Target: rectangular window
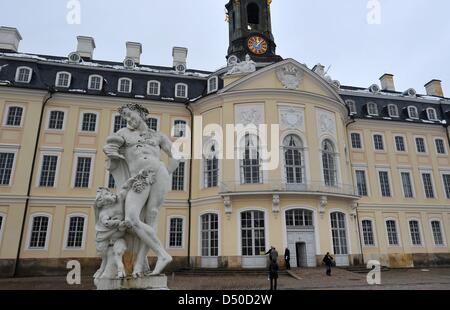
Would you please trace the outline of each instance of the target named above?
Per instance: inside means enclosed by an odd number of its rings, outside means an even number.
[[[46,245],[47,236],[47,232],[49,224],[49,217],[43,216],[37,216],[33,218],[29,248],[32,249],[44,249]]]
[[[58,130],[62,130],[63,129],[64,121],[64,112],[62,111],[51,111],[50,114],[49,118],[49,122],[48,129]]]
[[[421,241],[420,230],[418,221],[410,221],[409,224],[410,228],[411,238],[412,244],[416,246],[420,246],[422,244]]]
[[[398,236],[397,231],[396,222],[392,220],[388,220],[387,222],[386,220],[386,226],[387,230],[388,240],[390,246],[398,246],[399,244]]]
[[[186,121],[182,120],[175,120],[174,125],[174,137],[177,138],[185,137],[186,135],[186,128],[187,124]]]
[[[356,177],[357,183],[358,192],[359,196],[368,196],[367,184],[366,179],[366,175],[364,170],[358,170],[354,173],[356,173]]]
[[[438,246],[444,246],[443,234],[442,233],[441,222],[437,221],[432,221],[431,223],[434,241],[435,245]]]
[[[184,181],[185,163],[183,162],[181,162],[176,170],[173,174],[172,185],[172,190],[175,191],[184,191]]]
[[[422,173],[422,177],[425,194],[426,198],[431,199],[435,198],[434,188],[433,185],[431,173]]]
[[[205,172],[204,170],[205,178],[205,188],[209,188],[216,187],[218,184],[218,161],[219,160],[214,157],[213,159],[205,159],[205,167],[204,165]]]
[[[401,177],[403,189],[404,194],[405,198],[413,198],[414,196],[411,179],[411,175],[410,172],[401,172]]]
[[[67,238],[67,242],[66,247],[69,248],[81,248],[83,244],[83,238],[84,230],[85,218],[83,217],[71,217],[69,223],[69,228]]]
[[[158,119],[156,118],[148,118],[146,122],[149,129],[154,130],[152,131],[157,131],[158,129]]]
[[[12,171],[13,167],[15,154],[13,153],[9,153],[4,152],[0,153],[0,185],[9,185],[11,180]]]
[[[183,233],[183,219],[181,218],[173,218],[171,219],[170,220],[170,226],[169,243],[169,247],[174,248],[180,248],[182,247]]]
[[[90,174],[92,159],[91,157],[78,157],[75,179],[75,188],[89,188]]]
[[[381,135],[375,135],[373,136],[374,140],[374,144],[375,150],[382,151],[384,150],[384,143],[383,136]]]
[[[380,183],[381,193],[383,197],[391,197],[391,192],[390,188],[389,175],[387,171],[379,171],[379,179]]]
[[[83,113],[82,124],[82,131],[85,132],[95,132],[96,130],[97,114],[93,113]]]
[[[396,150],[399,152],[404,152],[406,151],[406,147],[404,137],[402,136],[396,136],[395,138]]]
[[[426,149],[425,142],[424,138],[416,138],[416,142],[417,150],[418,153],[426,153]]]
[[[21,107],[12,106],[8,108],[8,111],[6,123],[7,126],[12,126],[17,127],[21,126],[21,124],[23,113],[23,108]]]
[[[442,177],[447,199],[450,199],[450,174],[443,174]]]
[[[176,87],[176,97],[181,98],[187,98],[187,85],[183,84],[177,84]]]
[[[89,87],[89,89],[94,90],[101,90],[102,84],[102,77],[98,76],[91,76]]]
[[[440,139],[436,139],[435,141],[437,154],[444,154],[445,156],[446,152],[445,144],[444,140]]]
[[[114,133],[118,132],[121,129],[127,127],[127,123],[125,119],[120,115],[116,115],[114,118]]]
[[[374,237],[374,235],[372,221],[368,220],[364,220],[362,221],[362,225],[364,244],[367,246],[375,246]]]
[[[57,168],[58,156],[50,155],[44,155],[42,159],[42,163],[41,170],[39,185],[41,187],[54,187],[55,185],[56,173]]]
[[[359,133],[352,133],[351,136],[352,148],[355,149],[362,149],[362,145],[361,136]]]

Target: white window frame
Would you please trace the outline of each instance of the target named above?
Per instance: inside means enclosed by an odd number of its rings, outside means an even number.
[[[79,133],[88,134],[97,134],[98,132],[100,117],[100,116],[99,112],[86,110],[87,111],[82,111],[80,112],[79,125]],[[95,131],[83,131],[83,123],[84,115],[86,114],[95,114],[96,116],[96,118]]]
[[[156,119],[157,121],[157,131],[160,131],[161,123],[161,117],[159,116],[154,115],[150,115],[149,114],[148,119]]]
[[[388,113],[389,117],[394,118],[398,118],[400,117],[399,112],[398,106],[394,104],[389,104],[388,107]],[[395,115],[391,113],[391,109],[392,107],[395,108],[396,113]]]
[[[366,166],[362,166],[354,165],[353,167],[353,171],[355,182],[355,184],[356,190],[358,186],[357,179],[358,181],[356,172],[359,171],[364,171],[365,177],[366,188],[367,192],[367,196],[361,196],[364,197],[371,197],[371,192],[370,187],[368,174],[368,170]]]
[[[394,134],[393,139],[394,146],[395,152],[396,153],[403,154],[408,153],[408,143],[406,135],[402,134]],[[405,148],[405,151],[402,151],[398,150],[396,140],[397,137],[402,137],[403,139],[404,144]]]
[[[3,233],[5,229],[7,217],[7,214],[2,212],[0,212],[0,218],[2,219],[0,229],[0,246],[1,246],[3,238]]]
[[[446,142],[447,141],[443,138],[439,137],[435,137],[433,140],[436,151],[437,156],[447,157],[448,155],[448,150]],[[438,153],[437,144],[437,140],[441,140],[443,141],[444,149],[444,153]]]
[[[414,180],[414,175],[412,170],[410,169],[400,168],[399,170],[400,186],[401,184],[402,194],[403,195],[402,198],[405,199],[414,199],[416,198],[416,194]],[[411,187],[413,197],[406,197],[405,194],[404,186],[403,182],[402,173],[409,173],[410,177]]]
[[[119,78],[118,82],[118,86],[117,91],[120,93],[128,93],[128,94],[132,92],[133,84],[133,83],[132,79],[123,77],[124,78]],[[121,91],[121,85],[122,81],[125,81],[126,80],[130,82],[130,86],[129,91]]]
[[[166,249],[171,250],[183,250],[185,249],[186,223],[186,217],[182,215],[171,215],[167,217],[167,221],[166,240]],[[170,225],[171,219],[178,219],[182,219],[182,246],[180,247],[171,247],[170,244]]]
[[[425,156],[429,154],[427,142],[427,140],[425,136],[421,136],[417,135],[418,136],[414,136],[414,140],[416,152],[417,155]],[[425,152],[419,152],[418,149],[417,139],[423,139],[425,150]]]
[[[433,121],[439,121],[438,117],[437,110],[433,108],[428,108],[426,109],[427,115],[428,120]],[[435,116],[435,118],[431,118],[430,116],[430,112],[433,112]]]
[[[59,151],[41,151],[40,154],[39,166],[38,175],[35,186],[38,188],[56,188],[58,185],[59,176],[61,161],[61,157],[63,150]],[[40,181],[42,172],[42,168],[44,156],[56,156],[57,158],[57,164],[55,174],[55,179],[54,186],[52,187],[41,187],[40,185]]]
[[[429,223],[431,235],[433,242],[434,247],[439,248],[446,248],[447,246],[446,236],[445,229],[443,222],[444,222],[442,219],[438,218],[430,218],[429,221]],[[432,222],[436,222],[435,221],[439,222],[440,224],[442,238],[443,244],[441,245],[437,245],[435,241],[433,230]]]
[[[408,106],[407,109],[408,113],[408,117],[411,119],[415,119],[416,120],[420,118],[420,117],[417,107],[413,106]],[[411,109],[415,110],[415,113],[418,115],[416,116],[412,116]]]
[[[84,152],[79,151],[74,153],[74,157],[73,164],[71,180],[71,188],[75,190],[90,190],[92,187],[93,178],[95,165],[96,154],[96,150],[91,150],[93,151],[82,151]],[[89,186],[86,188],[79,188],[75,187],[75,180],[78,162],[78,158],[80,158],[81,157],[89,157],[91,158],[91,162],[89,178]]]
[[[183,182],[183,190],[173,190],[173,172],[170,176],[170,191],[176,193],[185,192],[187,189],[187,187],[189,180],[187,177],[189,175],[188,172],[189,167],[188,163],[189,162],[185,160],[181,160],[179,164],[184,163],[184,167]]]
[[[385,233],[387,245],[388,248],[398,248],[402,247],[402,241],[401,232],[399,229],[399,220],[395,218],[390,217],[388,218],[384,218]],[[394,221],[395,225],[396,232],[398,243],[397,245],[391,245],[389,242],[389,237],[388,233],[387,224],[388,221]]]
[[[171,126],[171,137],[179,139],[184,139],[189,138],[188,131],[190,131],[190,124],[188,119],[187,118],[180,117],[172,119]],[[184,136],[180,137],[175,137],[175,125],[176,121],[184,121],[186,124]]]
[[[8,145],[0,144],[0,152],[7,153],[12,153],[14,154],[14,158],[12,166],[11,173],[9,181],[9,184],[4,185],[0,185],[0,189],[1,188],[11,187],[14,182],[15,173],[17,161],[18,154],[21,147],[20,145]]]
[[[67,111],[67,109],[63,108],[49,108],[47,111],[47,115],[46,124],[45,129],[46,127],[46,131],[55,132],[64,132],[66,127]],[[64,112],[63,125],[62,129],[51,129],[50,127],[49,129],[51,112]]]
[[[423,196],[425,200],[434,200],[439,199],[436,188],[434,178],[433,170],[431,169],[425,169],[419,168],[421,184],[422,184]],[[423,174],[429,174],[431,178],[431,182],[432,184],[434,197],[432,198],[428,198],[426,194],[424,181],[423,178]]]
[[[440,174],[441,178],[440,178],[442,186],[443,194],[445,199],[450,200],[450,197],[447,197],[447,192],[445,186],[444,179],[444,175],[450,175],[450,168],[447,170],[440,169]]]
[[[175,86],[175,97],[178,98],[188,98],[189,96],[189,89],[187,84],[183,83],[177,83]],[[178,86],[185,86],[186,90],[185,88],[186,95],[184,96],[179,96],[178,91]]]
[[[409,217],[407,221],[409,236],[410,246],[414,248],[421,248],[425,247],[425,241],[423,235],[423,228],[420,219],[415,217]],[[420,238],[421,243],[418,245],[413,244],[412,236],[411,231],[410,222],[413,222],[411,221],[416,221],[418,224],[418,226]]]
[[[88,215],[87,215],[83,213],[71,213],[66,216],[65,225],[65,230],[63,244],[63,250],[68,251],[81,251],[85,249],[88,223]],[[67,243],[69,235],[70,221],[71,217],[80,217],[84,218],[83,233],[82,243],[81,247],[67,247]]]
[[[365,151],[364,136],[360,131],[351,131],[350,134],[350,141],[351,149],[356,152],[363,152]],[[352,135],[354,134],[358,134],[360,138],[361,146],[361,148],[354,148],[353,145]]]
[[[95,74],[94,75],[90,75],[88,81],[88,89],[90,90],[101,91],[103,88],[103,76]],[[100,78],[100,88],[98,89],[96,88],[92,88],[91,85],[93,77],[94,78]]]
[[[209,94],[214,92],[218,90],[218,77],[216,76],[209,78],[207,82],[208,91],[207,93]],[[211,89],[211,83],[214,79],[216,83],[216,84],[215,88]]]
[[[363,247],[368,248],[374,248],[378,247],[377,237],[375,221],[373,218],[368,217],[364,217],[360,219],[361,238],[363,246]],[[363,221],[370,221],[372,226],[373,239],[374,243],[373,245],[367,245],[365,242],[364,238]]]
[[[218,218],[218,254],[217,258],[222,256],[221,249],[221,237],[222,239],[221,228],[222,224],[221,219],[221,214],[219,210],[215,210],[213,209],[211,210],[206,210],[199,213],[198,218],[198,224],[199,222],[198,229],[198,256],[201,257],[215,258],[217,256],[203,256],[202,253],[202,217],[205,215],[209,214],[213,214],[217,216]]]
[[[347,104],[350,114],[351,115],[356,115],[357,113],[356,102],[353,100],[349,100],[351,99],[345,101],[346,105]]]
[[[66,71],[60,71],[62,72],[58,72],[56,76],[55,85],[56,87],[65,88],[69,88],[71,84],[71,81],[72,77],[71,73],[70,73]],[[66,85],[60,85],[59,81],[60,77],[63,74],[67,74],[68,76],[68,84]]]
[[[22,83],[24,83],[29,84],[31,81],[33,73],[33,69],[27,66],[21,66],[16,69],[15,80],[15,82]],[[21,69],[28,69],[29,71],[29,76],[27,81],[19,81],[19,73]]]
[[[36,212],[38,213],[34,213],[29,217],[28,230],[26,248],[27,251],[48,251],[48,247],[50,238],[51,238],[52,218],[52,214],[44,212]],[[46,237],[45,244],[44,248],[31,248],[30,245],[31,240],[32,230],[34,219],[36,217],[48,217],[48,224],[46,233]]]
[[[200,187],[203,191],[204,190],[212,189],[220,187],[221,183],[222,175],[221,163],[222,161],[220,157],[221,156],[219,148],[217,144],[214,140],[212,140],[207,143],[204,143],[203,149],[210,150],[214,144],[215,148],[216,146],[216,152],[215,154],[218,161],[218,173],[217,186],[211,187],[207,187],[206,184],[207,184],[205,176],[205,168],[206,160],[207,160],[204,155],[202,158],[200,166]]]
[[[367,112],[369,116],[379,116],[379,109],[377,104],[373,102],[369,102],[368,104],[367,102]],[[372,113],[371,111],[371,107],[375,107],[376,111],[376,113]]]
[[[376,175],[378,183],[379,190],[379,194],[382,199],[390,199],[396,196],[393,190],[392,177],[390,168],[376,168]],[[390,192],[390,196],[383,196],[381,185],[380,175],[379,172],[387,172],[388,176],[389,186]]]
[[[112,134],[114,133],[115,123],[115,119],[117,116],[121,116],[120,113],[116,112],[114,112],[113,114],[112,112],[111,124],[110,133]]]
[[[26,108],[24,104],[18,103],[7,103],[5,106],[5,112],[3,118],[3,126],[7,128],[23,128],[25,116],[26,116]],[[22,113],[21,122],[19,126],[9,125],[7,125],[8,116],[11,108],[13,108],[14,107],[18,107],[22,108]]]
[[[374,152],[379,153],[387,153],[387,146],[385,137],[384,133],[377,132],[373,132],[375,133],[372,133],[372,143],[374,151]],[[383,149],[381,150],[377,150],[375,146],[375,136],[378,135],[382,136],[383,144]]]
[[[254,254],[251,256],[243,256],[242,247],[242,226],[241,215],[242,213],[255,211],[259,212],[263,212],[264,216],[264,232],[265,248],[267,248],[267,246],[271,244],[269,226],[268,210],[258,207],[246,207],[248,208],[243,208],[236,212],[237,220],[238,225],[236,225],[238,230],[237,235],[238,256],[243,257],[262,257],[261,253],[257,254],[259,255]],[[253,239],[251,240],[254,240],[254,236],[253,234]]]
[[[152,96],[160,96],[161,92],[161,82],[160,82],[156,80],[151,80],[147,82],[147,95]],[[150,91],[150,84],[152,83],[157,83],[158,87],[158,89],[157,94],[151,94]]]

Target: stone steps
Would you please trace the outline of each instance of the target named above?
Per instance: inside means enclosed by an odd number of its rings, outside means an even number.
[[[269,270],[265,269],[206,269],[200,268],[198,269],[181,269],[175,272],[174,271],[175,275],[192,276],[204,276],[225,275],[262,275],[267,276]],[[287,271],[283,270],[279,270],[279,275],[288,275]]]

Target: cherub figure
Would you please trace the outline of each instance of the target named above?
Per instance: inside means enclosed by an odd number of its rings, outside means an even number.
[[[96,224],[96,244],[97,250],[102,258],[102,263],[100,268],[94,275],[94,279],[103,278],[115,279],[118,278],[125,278],[126,274],[123,262],[123,255],[127,249],[126,242],[124,238],[126,233],[127,227],[124,220],[125,219],[124,202],[127,191],[124,187],[117,196],[107,188],[98,188],[95,202]]]

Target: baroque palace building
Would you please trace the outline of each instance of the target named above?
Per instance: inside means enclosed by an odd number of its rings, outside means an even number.
[[[286,247],[290,248],[293,267],[318,267],[325,252],[333,253],[339,266],[360,265],[374,259],[389,267],[408,267],[450,263],[450,169],[449,146],[450,98],[445,98],[439,79],[425,84],[426,94],[419,94],[413,89],[396,91],[392,74],[384,74],[378,83],[368,87],[344,86],[327,76],[320,64],[310,68],[292,59],[284,59],[277,55],[271,28],[270,0],[232,0],[227,4],[230,40],[227,66],[213,73],[187,68],[187,48],[173,48],[173,66],[165,67],[140,64],[142,45],[127,41],[124,62],[99,61],[93,57],[95,43],[92,37],[78,37],[77,50],[66,57],[28,54],[19,52],[20,33],[14,28],[0,27],[0,275],[49,274],[65,270],[67,261],[78,258],[89,271],[99,265],[95,247],[95,220],[93,203],[97,187],[114,187],[114,181],[105,170],[105,156],[102,149],[107,137],[126,125],[116,110],[126,103],[138,103],[150,109],[149,128],[163,132],[174,139],[191,136],[209,155],[203,159],[185,160],[174,174],[172,187],[160,216],[159,237],[173,258],[172,269],[190,266],[197,268],[263,268],[268,261],[264,253],[273,245],[282,253]],[[279,137],[268,136],[268,145],[278,138],[280,163],[275,170],[263,170],[262,148],[266,147],[258,131],[242,135],[225,131],[227,124],[280,124]],[[236,145],[222,147],[201,131],[216,123],[223,128],[224,140],[236,139]],[[236,156],[222,158],[220,152]],[[193,123],[200,115],[203,121]]]

